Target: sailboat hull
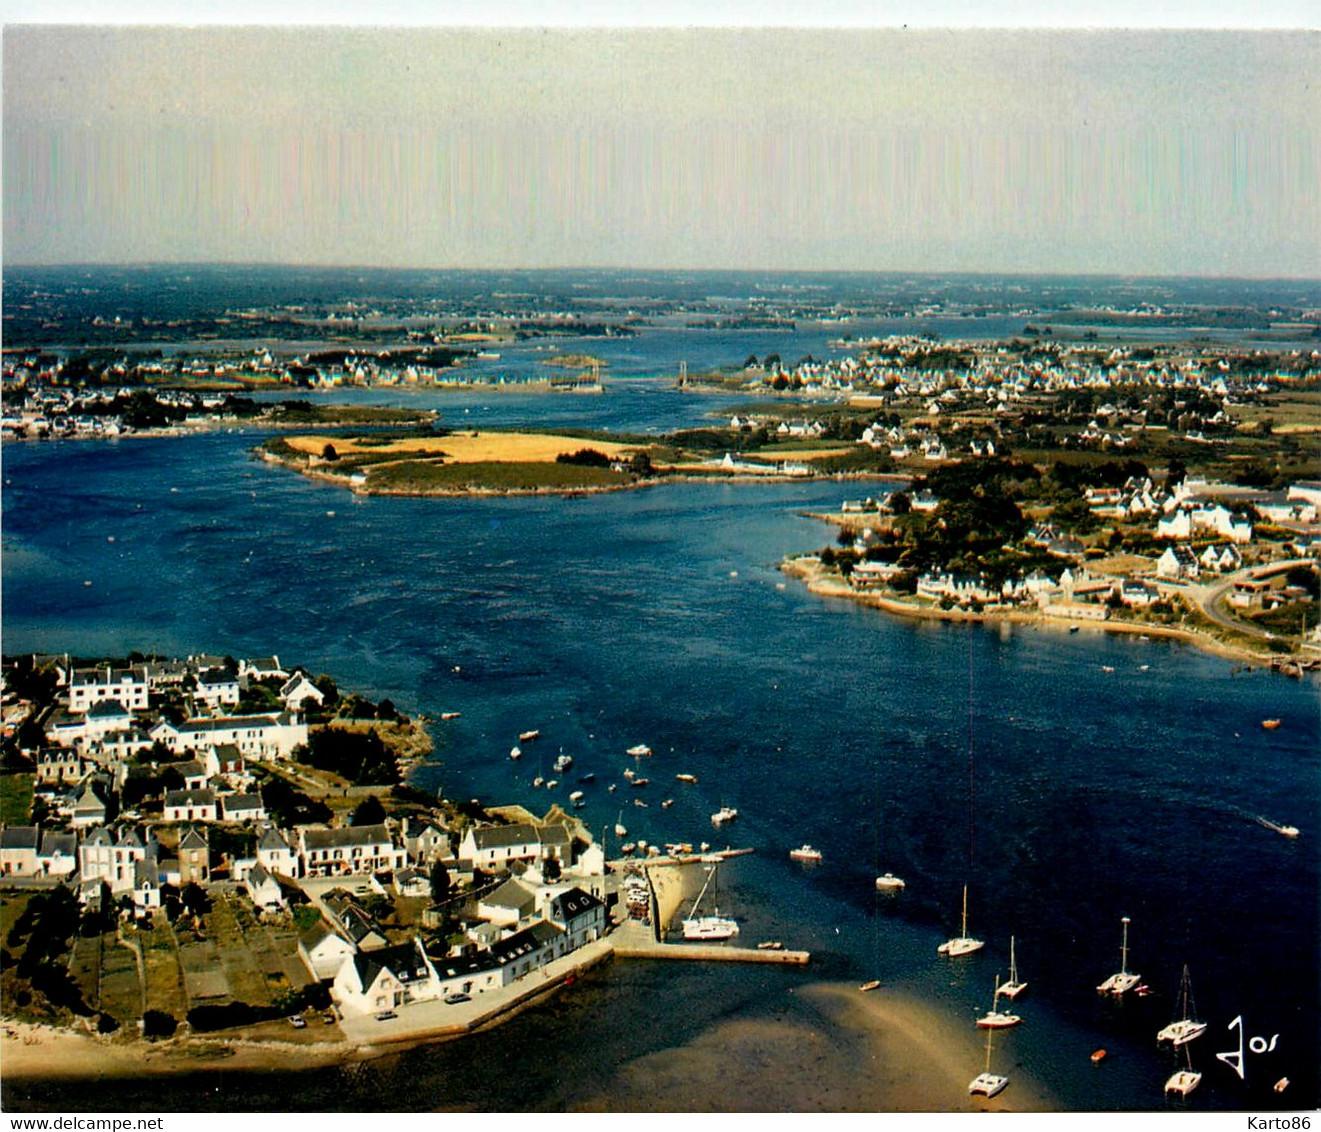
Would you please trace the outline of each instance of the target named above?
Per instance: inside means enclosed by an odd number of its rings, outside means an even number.
[[[1019,1024],[1023,1019],[1019,1016],[998,1011],[994,1011],[976,1020],[976,1026],[983,1028],[992,1029],[1012,1027]]]
[[[1206,1023],[1187,1020],[1173,1023],[1160,1031],[1157,1036],[1158,1041],[1169,1041],[1176,1047],[1191,1041],[1201,1035],[1208,1028]]]
[[[1165,1093],[1175,1093],[1185,1096],[1192,1092],[1199,1084],[1202,1076],[1201,1072],[1190,1070],[1181,1070],[1170,1076],[1165,1085]]]
[[[984,947],[984,941],[963,937],[959,937],[948,941],[938,946],[938,953],[953,957],[963,956],[978,951]]]
[[[1001,995],[1010,999],[1014,999],[1021,993],[1026,990],[1027,986],[1026,982],[1011,982],[1002,985],[1000,988]]]
[[[969,1085],[969,1095],[983,1095],[989,1098],[995,1096],[1005,1088],[1009,1082],[1008,1077],[987,1073],[979,1074]]]

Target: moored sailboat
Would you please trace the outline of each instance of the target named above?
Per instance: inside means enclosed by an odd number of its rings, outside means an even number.
[[[1184,1051],[1184,1067],[1178,1070],[1167,1079],[1164,1088],[1165,1093],[1175,1093],[1185,1097],[1194,1090],[1200,1082],[1202,1073],[1193,1069],[1191,1065],[1189,1046],[1185,1043],[1182,1047]]]
[[[975,1021],[978,1027],[991,1029],[1006,1028],[1019,1024],[1022,1020],[1021,1016],[1000,1010],[998,1006],[998,1000],[1002,992],[997,975],[992,1008],[988,1013]]]
[[[1010,963],[1009,979],[998,988],[1000,994],[1012,1000],[1016,998],[1026,988],[1027,984],[1019,979],[1016,963],[1015,948],[1015,939],[1011,934]]]
[[[1191,1041],[1202,1034],[1207,1028],[1207,1023],[1195,1020],[1192,1015],[1195,1011],[1192,1001],[1191,983],[1189,969],[1185,963],[1182,974],[1180,995],[1181,1017],[1159,1031],[1157,1035],[1157,1042],[1169,1041],[1176,1047]]]
[[[1127,972],[1128,936],[1128,926],[1131,921],[1129,917],[1122,917],[1123,931],[1121,949],[1121,968],[1119,972],[1113,974],[1097,987],[1098,992],[1122,995],[1136,986],[1140,981],[1140,975]]]
[[[739,934],[739,926],[733,919],[720,916],[718,905],[712,915],[698,916],[697,910],[707,889],[715,878],[718,866],[712,865],[706,880],[694,903],[689,916],[681,922],[683,937],[688,940],[724,940]]]
[[[989,1098],[994,1097],[1006,1087],[1010,1079],[1006,1076],[993,1074],[990,1070],[993,1034],[994,1030],[988,1029],[987,1034],[986,1057],[985,1070],[969,1083],[969,1095],[983,1095]]]
[[[963,890],[963,902],[961,928],[960,935],[945,942],[938,946],[938,953],[954,957],[970,954],[984,947],[984,941],[969,937],[967,933],[967,885]]]

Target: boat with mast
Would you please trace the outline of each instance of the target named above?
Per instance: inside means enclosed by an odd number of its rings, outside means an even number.
[[[688,940],[724,940],[739,934],[739,927],[736,921],[727,917],[721,917],[717,905],[712,915],[698,916],[698,909],[705,893],[716,877],[719,865],[713,864],[693,906],[688,917],[681,922],[683,937]]]
[[[1010,971],[1008,980],[1000,986],[999,993],[1013,1001],[1026,988],[1027,984],[1019,979],[1016,963],[1015,950],[1015,939],[1011,934],[1010,961]]]
[[[954,957],[970,954],[984,947],[984,941],[969,937],[967,933],[967,884],[963,889],[963,896],[962,917],[960,935],[945,942],[938,946],[938,953]]]
[[[1182,1047],[1184,1054],[1184,1067],[1179,1069],[1168,1078],[1164,1087],[1165,1093],[1175,1093],[1185,1097],[1194,1090],[1200,1082],[1202,1073],[1193,1069],[1191,1065],[1190,1050],[1189,1044],[1185,1043]]]
[[[998,1000],[1002,992],[997,973],[993,1002],[993,1007],[988,1013],[975,1021],[978,1027],[991,1029],[1006,1028],[1019,1024],[1022,1020],[1021,1016],[1000,1010],[998,1006]]]
[[[969,1095],[983,1095],[989,1098],[994,1097],[1006,1087],[1010,1080],[1006,1076],[994,1074],[990,1071],[991,1065],[992,1042],[994,1030],[988,1028],[987,1035],[985,1070],[969,1083]]]
[[[1190,973],[1186,963],[1182,971],[1180,994],[1181,1016],[1157,1033],[1157,1042],[1169,1041],[1176,1047],[1186,1044],[1202,1034],[1207,1028],[1207,1023],[1195,1020],[1193,1016],[1195,1009],[1192,998]]]
[[[627,830],[622,823],[622,809],[621,809],[617,818],[617,821],[615,825],[615,835],[620,838],[622,838],[627,835]]]
[[[1129,917],[1122,917],[1123,931],[1121,949],[1121,967],[1120,971],[1112,975],[1096,988],[1099,993],[1111,993],[1118,996],[1122,995],[1136,986],[1140,981],[1140,976],[1127,971],[1128,937],[1128,926],[1131,921]]]

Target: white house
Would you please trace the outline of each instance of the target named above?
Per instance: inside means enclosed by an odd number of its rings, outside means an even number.
[[[134,828],[120,830],[118,837],[102,826],[87,835],[79,846],[79,871],[82,882],[92,881],[105,882],[115,894],[128,892],[134,885],[134,865],[150,856],[154,860],[157,854],[157,844],[149,833],[145,841]]]
[[[71,673],[69,687],[69,711],[84,714],[92,705],[108,700],[114,700],[131,710],[146,710],[149,700],[149,685],[145,669],[141,667],[114,669],[109,665],[97,668],[75,670]]]
[[[39,870],[37,858],[40,836],[37,826],[9,826],[0,831],[0,875],[25,877],[37,875]]]
[[[441,997],[440,981],[419,940],[415,938],[411,943],[367,953],[358,952],[342,964],[332,983],[332,995],[344,1014],[359,1016],[392,1010],[412,1002],[433,1001]]]
[[[282,888],[276,879],[259,862],[248,872],[245,882],[247,892],[254,905],[260,909],[285,909],[287,905]]]
[[[229,823],[263,822],[267,820],[267,813],[260,795],[255,793],[234,793],[219,795],[219,800],[222,821]]]
[[[249,759],[264,761],[288,757],[297,746],[307,744],[308,726],[293,713],[282,712],[210,718],[194,718],[177,725],[163,719],[149,731],[150,739],[164,743],[172,751],[204,751],[215,745],[232,744]]]
[[[536,907],[536,892],[516,879],[511,878],[479,899],[477,909],[478,917],[503,927],[515,927],[533,914]]]
[[[540,827],[527,824],[514,824],[502,826],[469,827],[465,833],[459,849],[459,859],[472,862],[472,868],[484,871],[495,871],[516,862],[535,863],[554,856],[562,865],[568,863],[571,840],[563,824]]]
[[[258,838],[256,850],[256,858],[269,872],[291,877],[299,877],[299,859],[297,854],[276,828],[272,826],[265,829]]]
[[[194,701],[202,703],[214,711],[219,711],[222,707],[237,705],[240,701],[242,689],[239,678],[223,668],[206,669],[198,675],[193,693]]]
[[[281,687],[279,693],[281,700],[290,711],[303,711],[309,701],[320,707],[324,700],[324,695],[308,677],[301,670],[295,672]]]
[[[214,792],[209,789],[168,791],[164,795],[163,813],[162,817],[165,822],[195,821],[206,822],[214,822],[219,820],[218,800]]]
[[[354,874],[366,874],[405,868],[408,862],[406,849],[396,846],[385,824],[331,829],[318,829],[305,827],[299,828],[299,853],[303,877],[321,877]]]
[[[318,980],[333,979],[345,962],[356,953],[355,947],[323,922],[319,922],[300,935],[299,953],[308,969]]]
[[[1200,574],[1198,560],[1191,549],[1183,545],[1174,545],[1167,548],[1157,560],[1155,569],[1157,576],[1172,579],[1195,578]]]

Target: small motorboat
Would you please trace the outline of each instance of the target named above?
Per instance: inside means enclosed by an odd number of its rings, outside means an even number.
[[[791,859],[803,862],[819,862],[822,858],[822,853],[808,844],[805,844],[800,847],[789,852],[789,856]]]
[[[1107,1056],[1107,1052],[1104,1048],[1095,1050],[1091,1055],[1090,1059],[1093,1064],[1098,1064],[1104,1060]]]
[[[509,758],[513,760],[517,760],[521,758],[522,754],[521,748],[516,745],[509,751]]]
[[[538,738],[540,734],[539,729],[535,729],[527,731],[521,732],[518,739],[523,742],[534,740]]]
[[[653,753],[651,748],[644,744],[638,744],[628,749],[626,753],[632,757],[650,757]]]
[[[1281,720],[1277,718],[1273,718],[1269,719],[1264,719],[1261,724],[1264,729],[1270,730],[1274,730],[1279,728],[1281,724]]]
[[[875,885],[878,890],[896,890],[905,888],[905,881],[888,872],[876,878]]]
[[[675,776],[677,781],[693,784],[697,783],[697,779],[695,775],[684,773],[680,773]]]
[[[635,778],[631,780],[631,786],[640,788],[649,785],[649,779],[644,777],[640,778]]]
[[[1288,1087],[1290,1083],[1289,1079],[1286,1075],[1278,1080],[1273,1087],[1274,1092],[1279,1093],[1283,1093]]]
[[[561,754],[556,759],[554,763],[554,769],[558,772],[564,772],[572,766],[573,760],[573,756]]]
[[[712,823],[718,825],[737,818],[738,814],[738,809],[727,807],[721,807],[721,809],[711,816]]]
[[[575,808],[580,808],[584,803],[584,793],[581,791],[574,791],[569,794],[569,799]]]
[[[447,721],[459,718],[462,713],[456,711],[441,712],[440,719],[444,721]]]
[[[862,992],[869,992],[881,987],[881,980],[871,980],[860,985],[858,989]]]
[[[773,950],[777,951],[783,949],[783,945],[781,941],[775,940],[762,941],[758,945],[758,949],[763,950]]]
[[[674,799],[671,798],[663,800],[661,804],[662,808],[671,808],[674,804]]]
[[[579,783],[591,783],[595,781],[595,773],[589,773],[579,777]]]
[[[545,782],[544,778],[538,775],[533,781],[534,788],[540,788]]]

